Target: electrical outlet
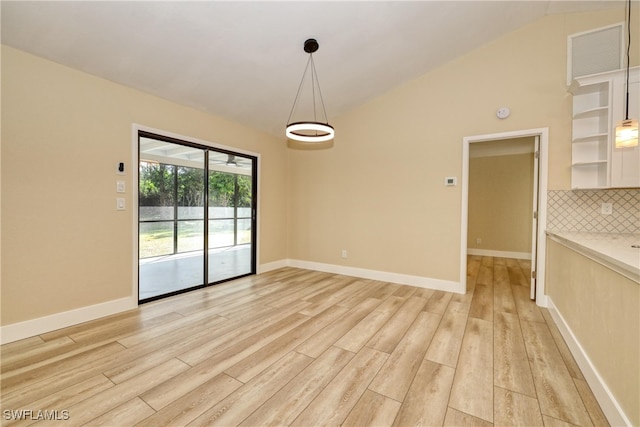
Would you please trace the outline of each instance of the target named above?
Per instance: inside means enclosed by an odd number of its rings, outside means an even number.
[[[341,257],[345,259],[347,258],[347,250],[345,249],[344,248],[341,252]]]
[[[480,245],[482,243],[482,239],[480,238],[476,238],[476,244]]]
[[[601,214],[604,215],[611,215],[612,213],[612,203],[607,203],[603,202],[601,205]]]

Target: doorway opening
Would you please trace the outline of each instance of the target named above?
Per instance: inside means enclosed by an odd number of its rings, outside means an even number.
[[[138,153],[138,299],[141,303],[256,273],[256,241],[257,157],[143,131],[138,131],[137,143]]]
[[[461,240],[461,281],[466,285],[467,254],[472,254],[531,260],[530,298],[536,300],[538,305],[546,306],[544,295],[544,269],[547,171],[548,128],[527,130],[469,137],[463,139],[462,219]],[[501,191],[506,194],[499,194],[495,191]]]

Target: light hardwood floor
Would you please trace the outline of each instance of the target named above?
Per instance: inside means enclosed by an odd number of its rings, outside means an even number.
[[[499,258],[470,256],[468,274],[469,293],[462,295],[292,268],[286,268],[147,304],[139,309],[2,346],[2,425],[30,425],[42,410],[68,420],[42,421],[37,425],[181,426],[188,425],[260,426],[265,425],[427,426],[500,425],[531,426],[609,425],[548,313],[528,299],[528,262]],[[20,409],[33,411],[12,420]]]

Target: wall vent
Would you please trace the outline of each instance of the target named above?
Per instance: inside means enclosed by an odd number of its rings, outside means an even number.
[[[582,76],[594,74],[621,69],[623,67],[624,27],[623,23],[617,24],[580,33],[574,34],[568,36],[568,43],[567,58],[568,62],[567,71],[567,85],[570,85],[574,78]]]

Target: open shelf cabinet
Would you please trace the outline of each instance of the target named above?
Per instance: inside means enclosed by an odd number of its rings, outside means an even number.
[[[625,70],[620,70],[576,78],[569,89],[573,96],[572,148],[571,180],[573,189],[595,189],[617,187],[639,187],[638,170],[640,163],[640,151],[638,147],[621,150],[614,147],[615,130],[616,122],[623,118],[623,98],[625,90]],[[630,104],[638,102],[639,85],[638,80],[638,66],[630,71]]]

